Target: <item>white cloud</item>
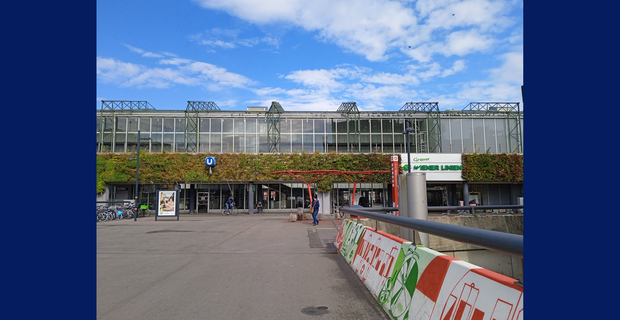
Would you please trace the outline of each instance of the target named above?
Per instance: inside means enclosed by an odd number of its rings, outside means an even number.
[[[221,40],[202,40],[201,39],[200,44],[210,46],[219,47],[227,49],[234,48],[235,46],[235,44],[230,42],[226,42]]]
[[[442,72],[441,77],[446,77],[454,74],[458,72],[462,71],[466,69],[465,62],[464,60],[458,60],[456,61],[455,61],[450,69],[446,69]]]
[[[499,68],[493,69],[489,71],[492,79],[497,82],[506,82],[506,83],[522,85],[523,83],[523,54],[521,50],[517,52],[512,52],[504,54],[501,57],[503,64]]]
[[[132,51],[140,54],[144,57],[161,58],[163,57],[163,55],[150,52],[147,52],[139,48],[137,48],[126,44],[124,45]]]
[[[296,71],[284,77],[285,78],[301,84],[305,86],[316,88],[324,88],[333,90],[337,90],[343,88],[343,84],[335,80],[341,77],[338,70],[323,70],[304,70]]]
[[[150,88],[168,88],[175,85],[196,86],[202,86],[210,90],[218,90],[224,88],[244,88],[254,83],[252,80],[242,75],[229,72],[225,69],[214,65],[202,62],[179,58],[165,59],[160,60],[158,64],[169,65],[173,68],[155,68],[124,62],[114,59],[101,57],[97,57],[97,78],[104,83],[110,83],[125,87]]]
[[[467,31],[456,31],[447,36],[445,46],[442,50],[442,53],[446,56],[456,55],[459,56],[463,56],[473,52],[484,51],[488,49],[494,42],[490,37],[481,34],[475,30],[469,30]]]
[[[97,76],[102,82],[107,83],[121,83],[133,77],[137,76],[145,70],[143,66],[122,62],[114,59],[98,57],[96,62],[97,66]]]
[[[463,55],[478,50],[484,50],[493,40],[493,35],[516,22],[506,15],[515,4],[500,0],[420,0],[411,5],[405,2],[390,0],[316,0],[311,2],[299,0],[194,0],[197,4],[209,9],[223,10],[231,15],[258,25],[282,23],[300,27],[308,31],[316,31],[321,39],[337,44],[346,50],[364,56],[371,61],[379,61],[387,59],[390,51],[411,46],[415,51],[404,51],[411,57],[421,62],[429,62],[432,55],[436,53]],[[444,31],[456,31],[451,38],[445,39]],[[467,36],[463,40],[457,36]]]

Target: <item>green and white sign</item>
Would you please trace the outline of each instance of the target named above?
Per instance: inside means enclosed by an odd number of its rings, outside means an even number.
[[[461,175],[462,171],[462,163],[461,154],[453,153],[429,154],[431,153],[410,153],[411,172],[422,172],[426,173],[426,181],[464,181]],[[401,155],[401,166],[404,172],[408,173],[408,164],[407,153]]]

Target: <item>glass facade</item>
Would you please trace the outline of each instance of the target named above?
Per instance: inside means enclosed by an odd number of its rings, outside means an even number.
[[[361,113],[359,119],[347,119],[338,114],[325,112],[322,118],[313,113],[284,113],[279,120],[279,151],[283,153],[327,153],[331,152],[348,153],[406,153],[406,138],[402,133],[406,127],[415,128],[409,135],[412,153],[459,153],[488,152],[493,153],[522,152],[522,142],[523,122],[507,116],[475,116],[447,114],[441,116],[440,120],[423,117],[417,118],[395,112],[386,112],[379,114]],[[174,115],[173,111],[159,114],[125,116],[120,112],[115,117],[97,117],[97,152],[132,153],[136,151],[138,129],[141,136],[152,138],[141,142],[140,148],[147,152],[252,153],[269,153],[269,134],[277,134],[269,131],[266,116],[249,113],[227,114],[219,112],[200,117],[192,132],[188,132],[189,122],[183,115]]]

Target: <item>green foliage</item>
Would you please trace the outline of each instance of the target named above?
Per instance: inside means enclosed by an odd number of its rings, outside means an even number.
[[[462,161],[463,165],[462,174],[463,179],[470,182],[501,182],[505,183],[512,182],[523,182],[523,154],[491,154],[487,152],[483,154],[462,154]]]
[[[372,170],[391,170],[390,155],[372,154],[340,154],[336,153],[322,154],[316,153],[286,154],[194,154],[172,153],[140,153],[140,182],[145,183],[166,183],[175,182],[194,183],[255,181],[294,180],[291,176],[282,176],[271,174],[276,171],[297,170],[305,171],[316,170],[336,170],[349,171]],[[105,192],[105,183],[131,182],[135,180],[136,160],[128,160],[136,155],[127,154],[97,154],[97,193]],[[333,181],[343,179],[339,176],[325,176],[316,181],[318,192],[329,192]],[[369,175],[363,182],[390,183],[390,173]],[[211,169],[213,174],[209,174],[209,169],[204,162],[206,156],[216,157],[217,165]],[[357,180],[362,176],[350,178]]]

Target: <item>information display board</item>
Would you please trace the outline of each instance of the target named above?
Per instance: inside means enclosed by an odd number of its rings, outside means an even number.
[[[177,220],[179,220],[179,200],[180,190],[157,190],[156,192],[157,196],[155,220],[157,220],[157,217],[177,217]]]

